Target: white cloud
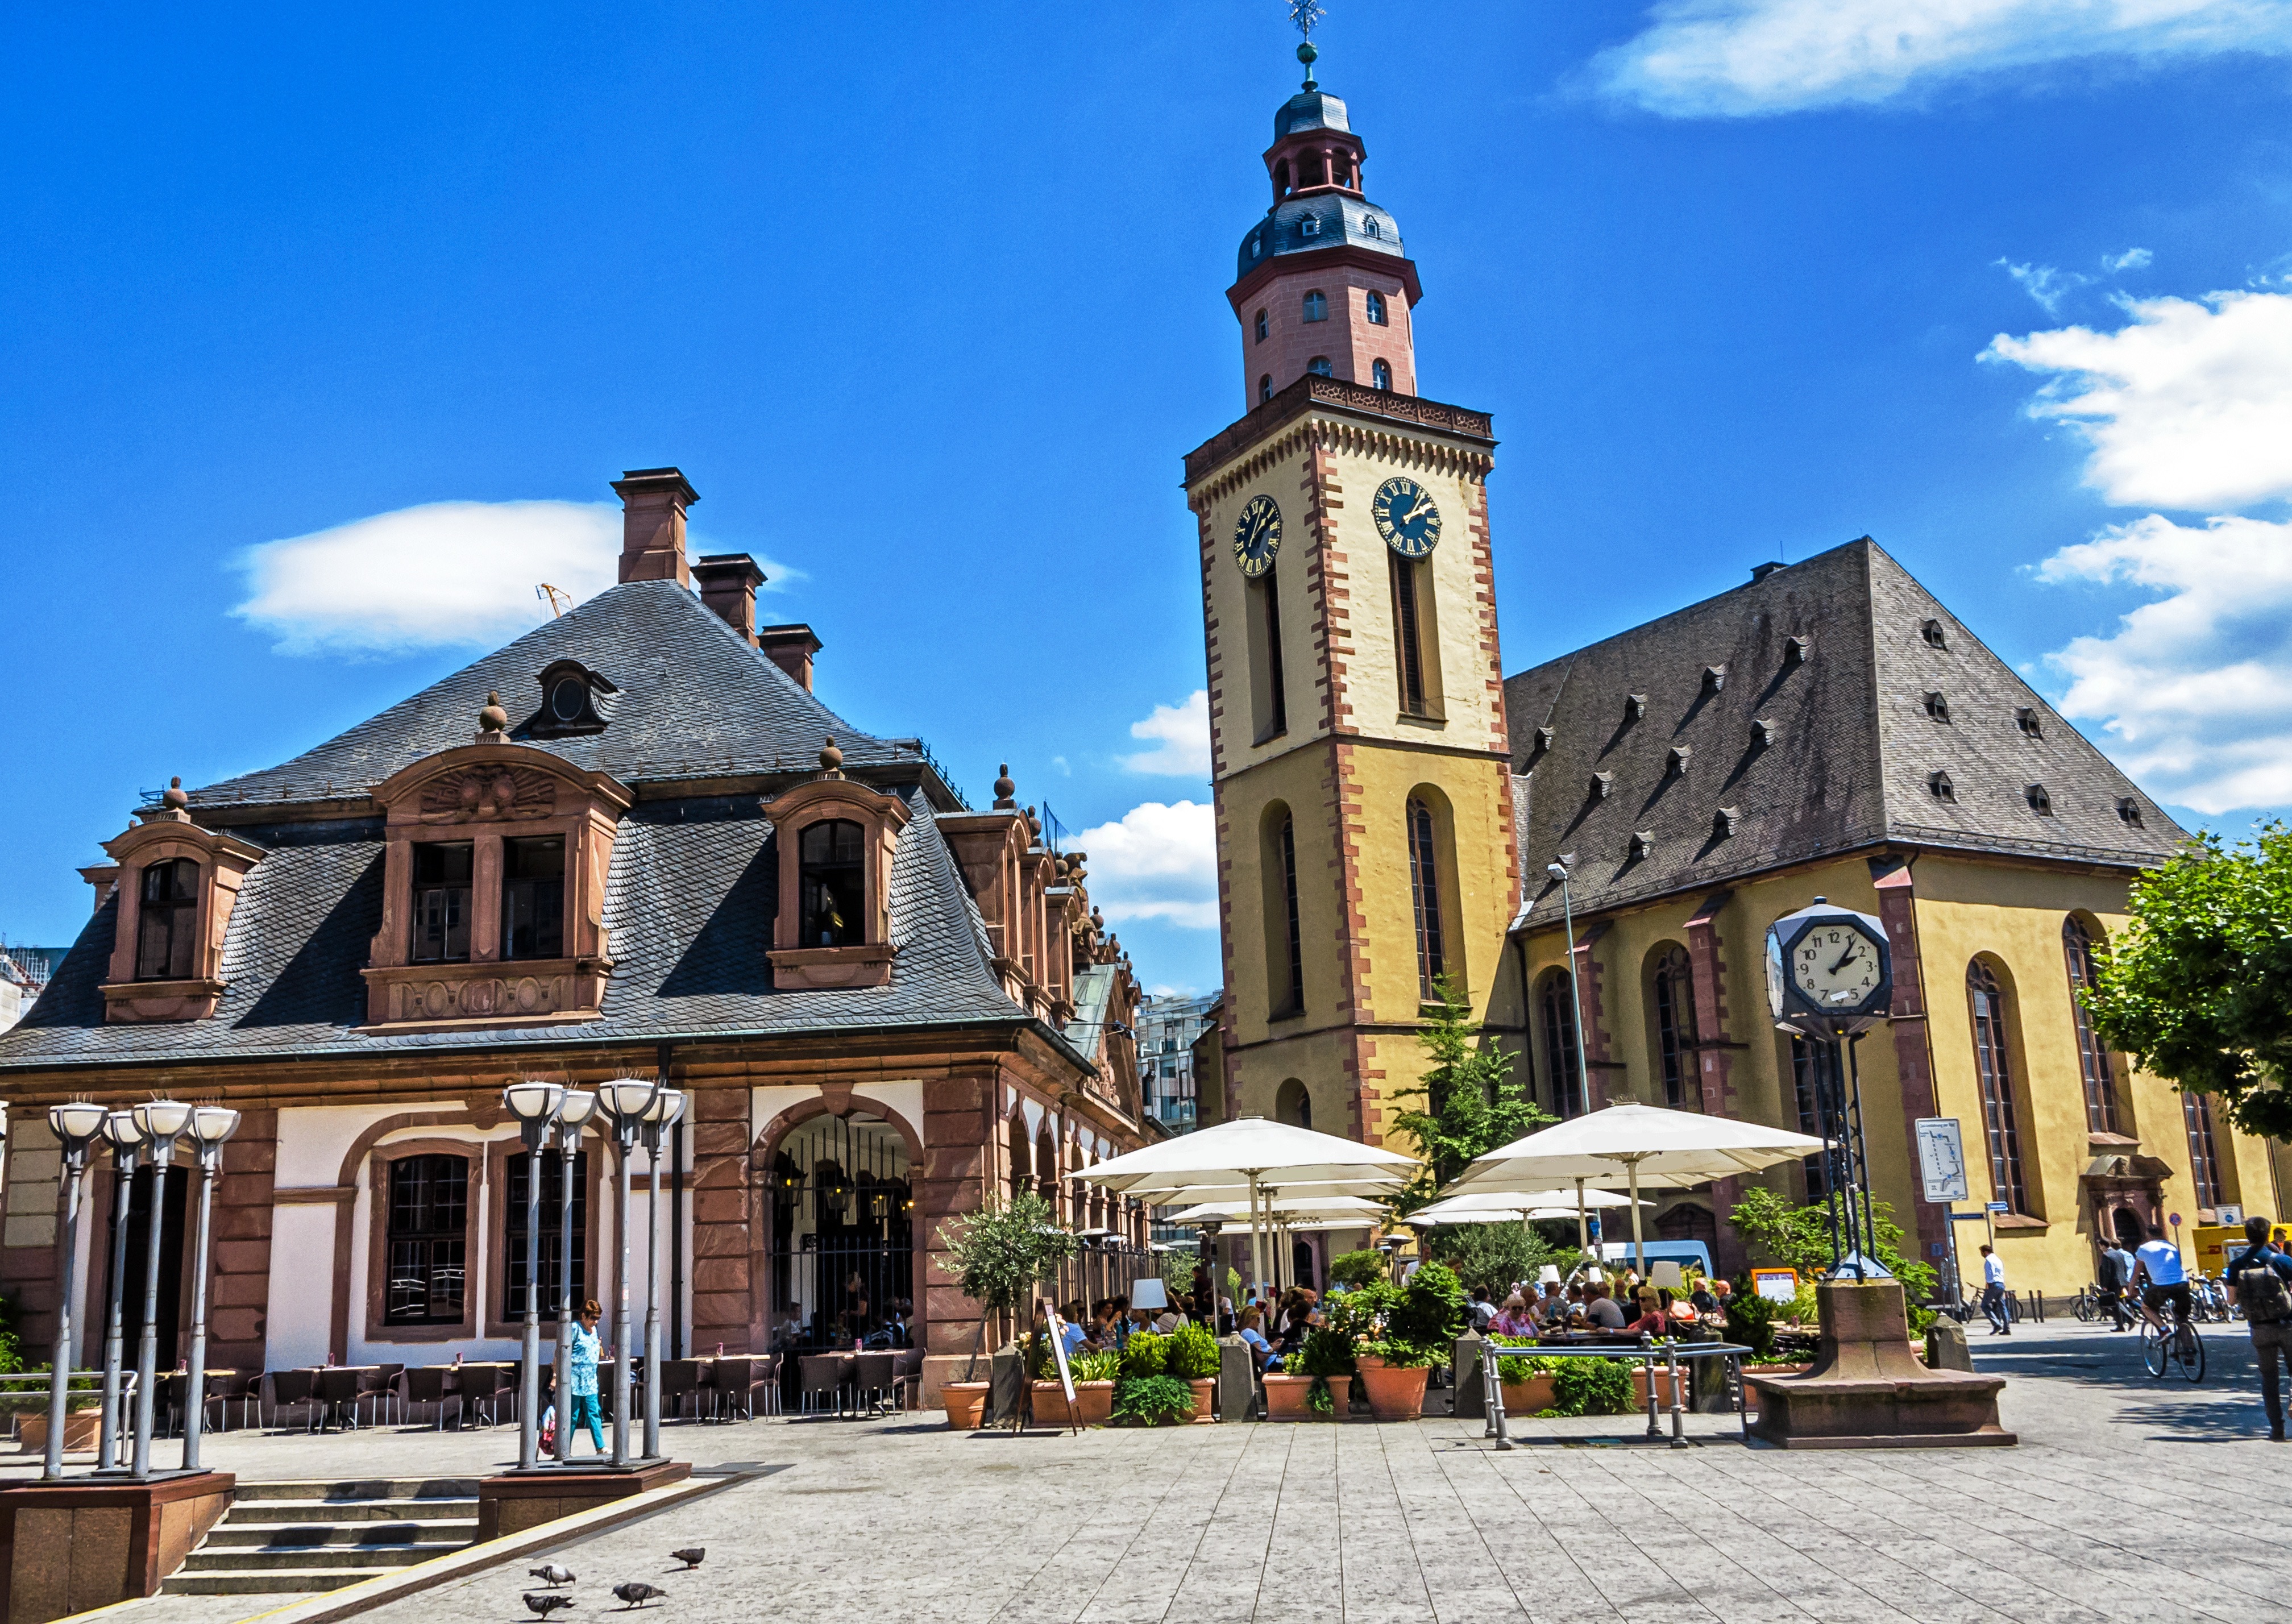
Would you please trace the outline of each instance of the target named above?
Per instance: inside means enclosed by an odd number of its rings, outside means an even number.
[[[1134,739],[1157,741],[1154,748],[1122,757],[1124,766],[1134,772],[1207,780],[1210,773],[1209,722],[1207,690],[1196,690],[1177,706],[1157,705],[1147,718],[1131,724],[1129,731]]]
[[[2152,794],[2208,814],[2292,804],[2292,525],[2225,515],[2190,527],[2151,514],[2056,553],[2038,568],[2046,581],[2132,585],[2159,595],[2121,618],[2111,635],[2078,637],[2046,660],[2071,681],[2061,707],[2070,716],[2095,720],[2114,740],[2110,754]]]
[[[2150,249],[2135,247],[2118,255],[2102,256],[2102,262],[2104,269],[2112,272],[2148,268],[2153,262],[2153,255]]]
[[[2091,284],[2094,279],[2081,273],[2066,271],[2049,265],[2020,264],[2001,258],[1993,263],[2002,268],[2049,316],[2057,314],[2061,303],[2071,294]]]
[[[1213,806],[1188,800],[1170,804],[1149,802],[1133,809],[1121,819],[1084,830],[1072,843],[1086,855],[1085,884],[1093,901],[1110,921],[1159,919],[1184,928],[1213,930],[1217,927],[1215,825]]]
[[[1642,32],[1594,59],[1593,74],[1604,93],[1658,113],[1682,117],[1760,115],[1828,106],[1877,103],[1973,75],[2094,59],[2144,63],[2234,52],[2292,53],[2292,10],[2277,0],[1661,0]]]
[[[2020,337],[1999,334],[1981,356],[2052,376],[2028,408],[2031,416],[2070,423],[2092,446],[2085,480],[2114,504],[2211,513],[2292,495],[2292,295],[2230,291],[2207,295],[2201,302],[2171,297],[2123,302],[2129,323],[2106,333],[2077,325]]]
[[[615,505],[535,500],[495,503],[442,502],[395,510],[313,533],[253,546],[237,562],[248,576],[252,595],[230,612],[277,638],[280,653],[391,653],[432,647],[493,646],[529,630],[552,612],[535,590],[542,582],[560,587],[577,604],[617,582],[623,511]],[[804,575],[758,555],[770,593]],[[694,556],[711,549],[697,537],[687,537]]]

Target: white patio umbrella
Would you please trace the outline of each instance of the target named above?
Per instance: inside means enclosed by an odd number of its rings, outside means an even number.
[[[1635,1262],[1639,1273],[1646,1274],[1639,1192],[1642,1188],[1684,1189],[1808,1157],[1827,1148],[1820,1138],[1735,1119],[1626,1103],[1572,1119],[1475,1159],[1452,1189],[1454,1194],[1512,1191],[1566,1179],[1596,1185],[1625,1182],[1631,1196]]]
[[[1577,1217],[1579,1248],[1589,1249],[1586,1210],[1629,1207],[1630,1198],[1586,1187],[1588,1180],[1578,1178],[1572,1189],[1473,1191],[1451,1194],[1420,1209],[1407,1221],[1412,1224],[1431,1216],[1437,1224],[1504,1221],[1512,1219]]]
[[[1290,1228],[1302,1227],[1305,1223],[1324,1219],[1345,1219],[1355,1224],[1374,1223],[1382,1219],[1387,1210],[1384,1203],[1359,1196],[1339,1195],[1315,1197],[1285,1195],[1262,1202],[1262,1209]],[[1246,1201],[1208,1201],[1185,1208],[1165,1221],[1181,1224],[1198,1224],[1246,1219],[1249,1210]]]
[[[1074,1176],[1139,1199],[1240,1185],[1251,1215],[1251,1263],[1260,1281],[1268,1281],[1261,1215],[1267,1185],[1298,1194],[1297,1185],[1353,1187],[1328,1193],[1358,1192],[1362,1186],[1383,1188],[1406,1179],[1416,1168],[1415,1159],[1402,1153],[1257,1117],[1245,1117],[1126,1153],[1080,1170]],[[1207,1199],[1231,1199],[1213,1193]]]

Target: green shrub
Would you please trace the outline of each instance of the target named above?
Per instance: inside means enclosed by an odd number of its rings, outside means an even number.
[[[1073,1379],[1078,1382],[1118,1380],[1123,1374],[1121,1354],[1113,1349],[1083,1353],[1070,1359],[1069,1365]]]
[[[1121,1369],[1124,1377],[1134,1378],[1161,1376],[1166,1372],[1169,1340],[1157,1332],[1139,1331],[1133,1334],[1121,1352]]]
[[[1221,1357],[1215,1332],[1201,1324],[1189,1324],[1177,1329],[1166,1340],[1164,1368],[1168,1375],[1182,1380],[1214,1378],[1220,1373]]]
[[[1356,1369],[1354,1345],[1351,1339],[1328,1328],[1318,1327],[1308,1330],[1296,1361],[1296,1371],[1321,1378],[1337,1375],[1352,1375]]]
[[[1553,1361],[1561,1366],[1554,1377],[1555,1403],[1543,1415],[1563,1418],[1628,1414],[1636,1410],[1634,1387],[1628,1369],[1621,1361],[1580,1357]]]
[[[1328,1266],[1328,1274],[1332,1286],[1343,1285],[1349,1290],[1355,1290],[1387,1277],[1388,1269],[1384,1255],[1374,1249],[1364,1249],[1344,1254],[1333,1260]]]
[[[1771,1353],[1774,1337],[1774,1305],[1746,1289],[1731,1292],[1726,1305],[1726,1337],[1730,1342],[1752,1348],[1754,1358],[1763,1358]]]
[[[1110,1419],[1116,1425],[1148,1426],[1190,1418],[1195,1410],[1192,1391],[1183,1381],[1169,1376],[1157,1375],[1128,1378],[1118,1382]]]

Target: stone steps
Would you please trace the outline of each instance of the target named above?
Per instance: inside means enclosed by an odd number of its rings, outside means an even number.
[[[240,1483],[229,1512],[162,1587],[163,1593],[187,1595],[288,1594],[335,1589],[464,1547],[475,1540],[478,1531],[476,1483],[467,1478]]]

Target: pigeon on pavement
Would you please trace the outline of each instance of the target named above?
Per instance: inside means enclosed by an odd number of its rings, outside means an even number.
[[[624,1611],[642,1605],[652,1599],[664,1596],[666,1593],[654,1586],[638,1581],[632,1581],[615,1586],[612,1593],[625,1603]]]
[[[552,1586],[563,1586],[575,1582],[576,1575],[571,1570],[560,1564],[549,1563],[529,1571],[529,1576],[538,1579]]]
[[[535,1614],[545,1620],[554,1610],[572,1607],[575,1604],[572,1597],[552,1592],[524,1594],[522,1598],[527,1607]]]
[[[670,1552],[672,1558],[683,1563],[687,1570],[698,1567],[705,1558],[706,1547],[685,1547]]]

